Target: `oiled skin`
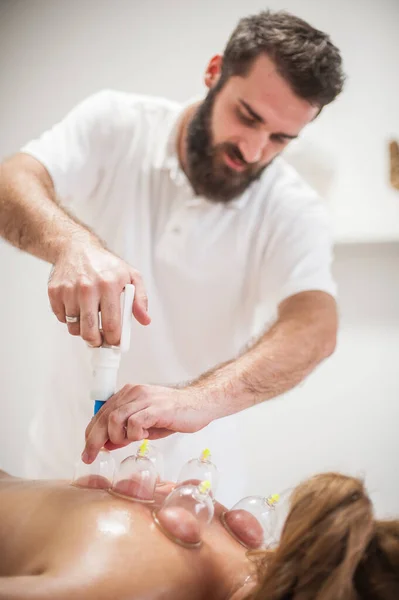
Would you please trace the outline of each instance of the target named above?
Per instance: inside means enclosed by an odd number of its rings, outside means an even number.
[[[176,600],[237,600],[247,594],[247,585],[241,587],[251,572],[251,564],[246,557],[246,550],[226,532],[219,519],[223,506],[216,504],[215,517],[202,536],[202,546],[198,549],[187,549],[171,541],[153,524],[152,513],[154,507],[120,498],[100,489],[81,489],[66,482],[25,481],[0,472],[0,600],[64,600],[72,598],[76,600],[155,600],[172,598]],[[158,507],[172,486],[161,486],[154,505]]]

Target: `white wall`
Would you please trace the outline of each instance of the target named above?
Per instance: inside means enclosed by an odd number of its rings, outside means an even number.
[[[261,475],[267,481],[272,480],[274,489],[283,489],[290,485],[292,478],[302,478],[318,471],[337,470],[364,477],[379,514],[399,514],[399,438],[398,434],[399,414],[399,244],[359,244],[337,246],[334,271],[340,292],[340,331],[336,353],[301,385],[281,399],[276,400],[263,407],[261,430],[251,433],[247,440],[247,452],[259,456],[259,460],[252,461],[254,482],[261,460],[257,446],[258,440],[263,439],[261,454],[268,452],[270,458]]]
[[[300,154],[293,148],[294,160],[298,161],[310,179],[320,186],[330,204],[335,222],[337,239],[341,241],[399,240],[399,194],[388,185],[389,172],[387,142],[392,137],[399,139],[399,114],[397,109],[399,94],[397,26],[399,19],[399,2],[395,0],[317,0],[248,0],[244,4],[238,0],[231,0],[227,3],[213,0],[64,0],[2,0],[0,18],[0,156],[16,149],[25,141],[60,119],[66,111],[88,94],[104,87],[168,96],[180,100],[202,92],[202,74],[209,57],[222,49],[228,36],[240,17],[267,7],[288,9],[328,32],[342,51],[348,79],[345,93],[304,133],[299,145]]]
[[[62,117],[71,106],[90,93],[105,87],[162,95],[181,100],[202,92],[202,72],[210,55],[221,50],[228,35],[240,16],[267,7],[289,9],[329,32],[343,53],[349,78],[346,93],[311,126],[301,142],[291,152],[292,159],[326,196],[334,216],[338,240],[399,240],[399,194],[387,186],[388,166],[384,144],[390,136],[399,137],[397,102],[399,93],[397,33],[399,3],[395,0],[343,0],[295,0],[241,3],[237,0],[226,3],[209,0],[149,0],[143,3],[136,0],[0,0],[0,156],[6,155]],[[253,431],[243,440],[247,453],[253,452],[254,483],[259,462],[255,456],[267,452],[269,459],[261,475],[268,488],[280,489],[310,473],[332,467],[365,473],[381,512],[399,510],[398,467],[399,448],[395,429],[398,419],[399,377],[395,370],[398,363],[398,246],[392,245],[338,247],[336,270],[341,289],[342,328],[337,354],[286,399],[268,404],[263,446],[255,446]],[[51,351],[47,342],[49,328],[57,325],[49,310],[46,293],[48,267],[0,242],[0,330],[0,378],[2,391],[0,429],[0,466],[20,474],[28,421],[46,376],[46,359]]]

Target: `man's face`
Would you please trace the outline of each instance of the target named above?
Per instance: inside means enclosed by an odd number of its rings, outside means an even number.
[[[319,108],[300,98],[293,93],[288,84],[278,73],[274,64],[268,56],[262,54],[254,62],[247,76],[231,76],[222,86],[218,85],[220,73],[221,57],[214,57],[208,67],[207,79],[210,89],[205,99],[198,108],[188,127],[186,148],[187,174],[196,193],[214,201],[227,202],[243,193],[250,183],[257,179],[263,171],[293,138],[297,137],[302,128],[314,118],[318,112]]]

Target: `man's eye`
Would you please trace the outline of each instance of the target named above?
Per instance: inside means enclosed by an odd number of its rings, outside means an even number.
[[[282,136],[277,135],[273,136],[272,134],[271,139],[279,144],[284,143],[286,142],[286,138],[285,138]]]
[[[254,119],[243,114],[242,112],[238,111],[237,113],[239,118],[241,121],[243,123],[247,125],[252,126],[256,124],[257,123]]]

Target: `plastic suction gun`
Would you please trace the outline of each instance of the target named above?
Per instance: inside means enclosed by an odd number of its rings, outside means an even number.
[[[92,349],[92,376],[91,397],[94,401],[94,414],[96,414],[107,400],[116,392],[117,382],[117,376],[122,353],[127,352],[130,346],[132,311],[135,289],[133,284],[127,284],[121,295],[121,337],[119,346],[114,346],[103,344],[101,347]]]
[[[126,352],[130,346],[130,342],[132,315],[132,309],[135,289],[132,284],[127,284],[121,295],[121,338],[119,346],[113,346],[105,344],[98,348],[92,348],[92,365],[93,369],[91,391],[91,397],[94,401],[94,415],[98,412],[106,401],[117,391],[117,377],[122,353]],[[115,462],[110,451],[102,448],[95,459],[90,465],[79,460],[76,464],[72,483],[76,486],[107,489],[112,488],[115,471]]]

